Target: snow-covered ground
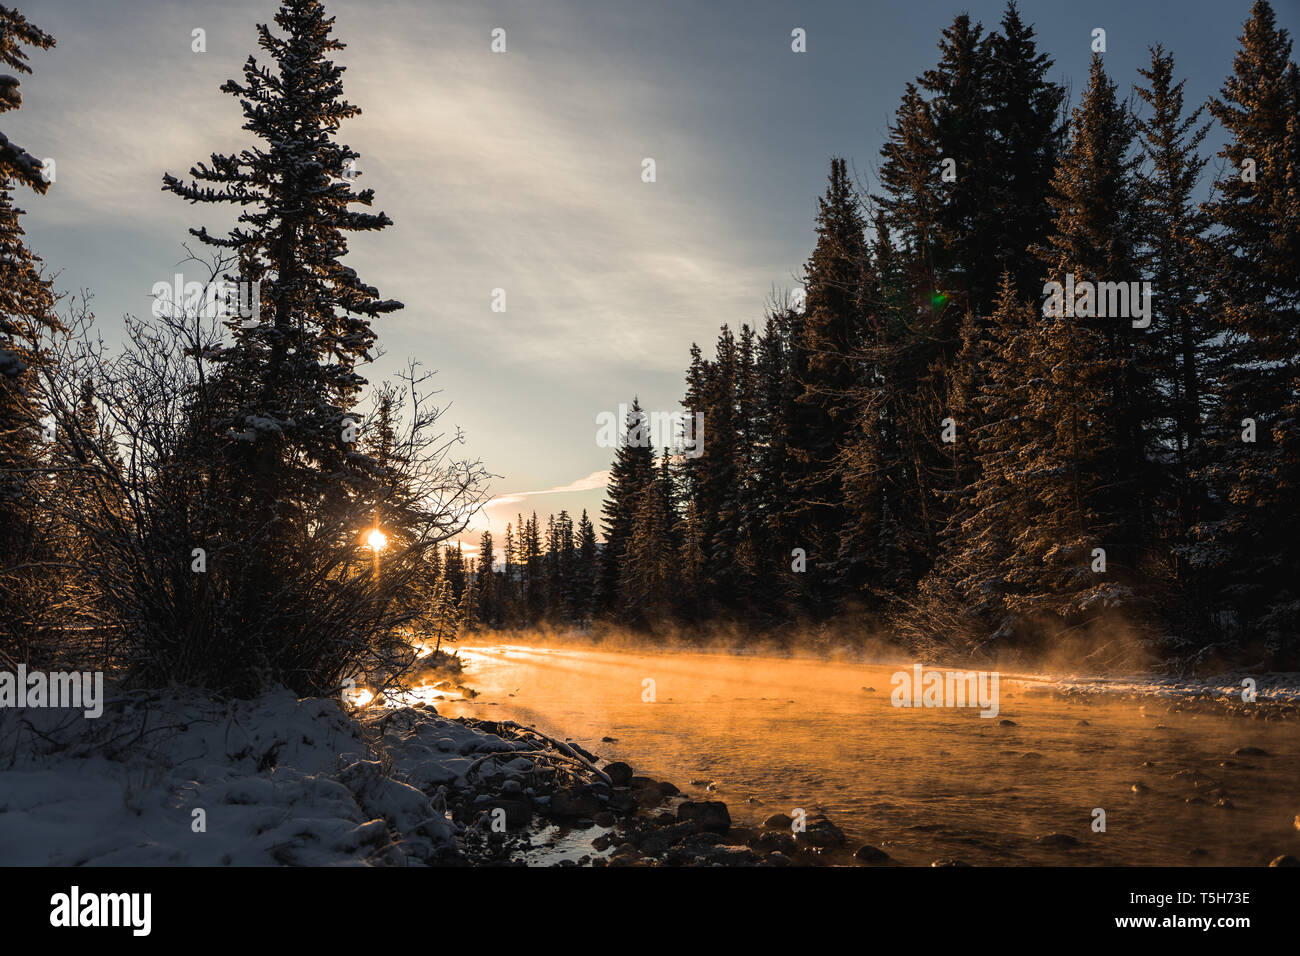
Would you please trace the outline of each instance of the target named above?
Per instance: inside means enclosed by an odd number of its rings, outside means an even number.
[[[250,701],[215,701],[191,695],[129,695],[112,698],[99,720],[68,710],[0,710],[0,865],[304,865],[437,863],[455,860],[464,825],[453,823],[445,809],[443,786],[465,788],[471,767],[487,753],[494,772],[509,777],[512,751],[534,749],[535,743],[505,738],[442,718],[426,708],[370,709],[352,714],[333,699],[301,699],[282,691]]]

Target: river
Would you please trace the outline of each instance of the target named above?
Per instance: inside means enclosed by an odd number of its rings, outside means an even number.
[[[850,662],[696,653],[647,653],[501,644],[458,647],[466,668],[461,680],[480,694],[469,700],[423,688],[419,693],[445,715],[511,719],[576,742],[607,760],[626,760],[641,774],[673,782],[694,798],[725,800],[735,823],[755,824],[775,812],[824,813],[849,836],[849,848],[873,843],[902,864],[921,865],[948,858],[975,865],[1261,865],[1282,854],[1300,855],[1300,722],[1198,713],[1159,700],[1100,695],[1063,699],[1033,679],[1001,680],[998,717],[989,720],[973,708],[900,708],[891,703],[891,676],[900,668]],[[1263,755],[1232,754],[1239,748],[1259,748]],[[1097,829],[1097,809],[1104,810],[1105,831]]]

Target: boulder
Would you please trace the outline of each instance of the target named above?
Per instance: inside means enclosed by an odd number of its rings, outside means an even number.
[[[568,819],[575,819],[585,817],[593,817],[604,809],[597,796],[586,788],[575,787],[556,791],[551,797],[549,809],[552,816]]]
[[[608,764],[601,769],[609,776],[613,787],[626,787],[631,785],[633,777],[632,767],[624,762],[616,761]]]
[[[878,864],[890,862],[892,859],[886,852],[870,845],[864,845],[857,850],[854,854],[855,859],[865,863]]]
[[[778,852],[789,854],[796,852],[797,845],[792,834],[778,830],[770,830],[759,835],[751,844],[755,849],[772,852]]]
[[[795,833],[795,840],[802,844],[819,848],[826,848],[842,846],[847,842],[843,831],[826,818],[819,818],[809,823],[804,830]]]
[[[1036,841],[1039,845],[1047,847],[1064,848],[1075,847],[1079,845],[1079,840],[1068,834],[1058,832],[1054,832],[1036,838]]]
[[[677,820],[691,823],[696,833],[710,832],[717,833],[725,833],[730,828],[731,820],[726,804],[720,801],[687,801],[677,806]]]

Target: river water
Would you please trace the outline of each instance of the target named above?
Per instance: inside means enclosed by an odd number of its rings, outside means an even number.
[[[755,824],[774,812],[823,813],[847,833],[852,848],[869,842],[909,866],[950,858],[974,865],[1261,865],[1282,854],[1300,854],[1300,721],[1194,713],[1163,701],[1100,696],[1063,700],[1032,678],[1000,681],[999,714],[991,720],[972,708],[902,708],[891,705],[891,676],[901,668],[847,662],[695,653],[647,653],[504,645],[458,647],[466,668],[461,680],[480,694],[468,700],[423,688],[419,693],[445,715],[515,720],[580,744],[605,760],[625,760],[640,774],[671,781],[693,798],[725,800],[735,823]],[[1095,830],[1096,809],[1105,810],[1105,832]],[[1265,755],[1233,755],[1242,747],[1261,748]]]

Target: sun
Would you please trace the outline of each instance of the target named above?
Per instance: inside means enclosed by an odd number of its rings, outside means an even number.
[[[386,534],[379,529],[372,529],[367,537],[367,544],[371,549],[377,553],[385,549],[388,543],[388,538]]]

